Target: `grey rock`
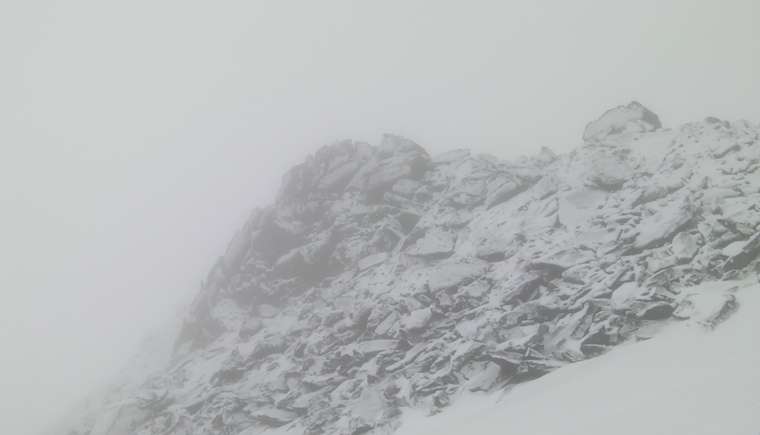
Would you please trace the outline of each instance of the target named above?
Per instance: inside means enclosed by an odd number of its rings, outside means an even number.
[[[658,116],[643,106],[639,103],[634,101],[625,106],[619,106],[606,112],[596,121],[592,122],[587,125],[583,135],[583,141],[596,141],[601,140],[608,136],[618,134],[625,132],[648,132],[653,131],[662,127],[660,122]]]
[[[379,147],[346,141],[324,147],[284,177],[275,205],[253,212],[208,274],[178,333],[165,344],[145,348],[122,388],[94,403],[76,426],[77,432],[122,433],[236,433],[285,424],[294,433],[390,432],[405,409],[413,406],[434,414],[455,400],[463,390],[488,391],[528,381],[568,364],[597,356],[623,342],[652,338],[666,322],[681,320],[710,330],[739,308],[730,288],[693,293],[690,287],[702,282],[754,276],[760,251],[758,204],[760,197],[758,129],[748,124],[696,123],[674,130],[661,130],[656,116],[636,103],[611,110],[586,128],[584,146],[561,157],[545,149],[537,156],[506,161],[461,150],[431,158],[415,143],[397,136],[385,136]],[[173,427],[163,427],[170,414]]]

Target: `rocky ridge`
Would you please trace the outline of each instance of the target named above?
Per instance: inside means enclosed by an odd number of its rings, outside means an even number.
[[[662,129],[658,117],[636,102],[613,109],[585,128],[583,146],[559,157],[545,147],[538,155],[510,162],[458,150],[431,157],[422,147],[402,137],[386,135],[379,146],[343,141],[325,147],[286,174],[274,205],[254,211],[209,274],[181,329],[172,338],[173,345],[146,349],[122,384],[99,400],[71,427],[76,434],[253,434],[279,427],[291,433],[392,433],[401,412],[408,406],[437,413],[464,391],[489,391],[532,380],[567,364],[596,356],[621,342],[648,339],[666,322],[683,321],[711,329],[738,308],[730,280],[756,275],[760,248],[760,127],[743,121],[731,123],[711,118],[672,130]],[[725,290],[708,294],[691,294],[688,287],[703,281],[726,281]]]

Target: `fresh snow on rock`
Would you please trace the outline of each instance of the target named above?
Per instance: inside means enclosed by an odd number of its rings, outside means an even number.
[[[623,133],[631,133],[648,132],[661,128],[659,117],[647,109],[637,102],[633,102],[626,106],[620,106],[604,113],[599,120],[589,123],[584,132],[583,137],[584,141],[600,140],[609,135]]]
[[[756,374],[760,361],[760,348],[755,345],[760,339],[760,285],[752,284],[736,292],[743,309],[712,332],[688,323],[669,322],[654,339],[621,346],[600,357],[564,367],[536,381],[516,386],[511,391],[484,395],[465,394],[443,413],[429,417],[418,411],[406,411],[397,435],[434,435],[514,433],[524,435],[650,434],[655,435],[756,435],[760,426],[760,377]],[[722,283],[692,288],[688,290],[702,296],[708,296],[733,284]]]
[[[636,102],[610,110],[586,127],[583,146],[564,156],[543,148],[537,156],[508,161],[458,150],[432,157],[419,145],[400,136],[385,135],[379,146],[345,141],[326,146],[286,174],[274,205],[253,212],[208,275],[182,324],[144,348],[116,385],[92,400],[56,434],[140,435],[382,433],[414,428],[410,413],[455,415],[460,403],[502,397],[511,404],[498,426],[516,433],[551,433],[549,422],[573,433],[626,433],[605,425],[620,417],[619,424],[648,433],[674,433],[667,428],[704,427],[687,421],[684,409],[678,424],[665,421],[663,411],[651,411],[655,428],[622,411],[643,403],[683,400],[694,409],[693,422],[700,422],[696,390],[681,400],[663,393],[590,388],[613,383],[611,378],[635,379],[640,373],[671,373],[681,351],[697,357],[668,337],[719,343],[734,319],[758,314],[750,287],[737,293],[735,280],[757,279],[760,249],[760,127],[743,121],[732,123],[711,119],[663,130],[656,115]],[[703,358],[715,362],[715,372],[699,372],[700,379],[729,378],[735,367],[707,351]],[[583,415],[573,391],[599,408]],[[750,402],[736,413],[737,419],[759,414]],[[572,372],[586,383],[555,381]],[[491,392],[487,399],[469,397],[470,392]],[[635,349],[650,349],[639,361]],[[610,370],[602,361],[619,361]],[[745,348],[756,342],[747,334]]]

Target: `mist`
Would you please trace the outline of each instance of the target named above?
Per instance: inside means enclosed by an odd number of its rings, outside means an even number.
[[[509,159],[537,153],[543,145],[561,154],[581,144],[582,127],[610,108],[636,99],[658,113],[666,129],[709,116],[760,122],[760,26],[760,3],[745,0],[714,3],[688,1],[617,3],[599,1],[563,2],[318,2],[119,2],[0,1],[0,290],[0,332],[4,353],[0,389],[2,433],[34,433],[52,425],[74,404],[115,376],[147,332],[171,322],[198,292],[201,281],[253,208],[273,202],[283,174],[323,145],[347,138],[378,144],[383,133],[401,134],[425,147],[431,155],[460,147]]]

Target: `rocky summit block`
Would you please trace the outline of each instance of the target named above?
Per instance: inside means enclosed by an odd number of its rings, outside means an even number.
[[[431,158],[418,144],[398,136],[385,135],[380,146],[344,141],[327,146],[285,175],[275,205],[254,212],[209,274],[183,323],[164,345],[146,347],[119,388],[100,398],[63,433],[167,435],[264,433],[272,427],[284,433],[391,433],[405,407],[438,413],[466,390],[487,391],[531,380],[576,361],[594,357],[623,342],[651,338],[664,323],[681,321],[710,330],[738,309],[730,280],[756,277],[760,247],[760,127],[744,122],[730,123],[708,120],[665,131],[654,114],[636,102],[609,111],[586,127],[583,147],[563,156],[543,148],[536,156],[506,161],[460,149]],[[694,284],[712,282],[707,291],[694,293]]]
[[[658,116],[636,101],[634,101],[625,106],[619,106],[604,113],[599,119],[588,124],[583,134],[583,140],[587,142],[599,141],[608,136],[624,133],[638,133],[654,131],[662,127]]]

